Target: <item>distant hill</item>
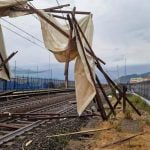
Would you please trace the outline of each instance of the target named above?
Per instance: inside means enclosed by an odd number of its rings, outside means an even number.
[[[139,74],[134,74],[123,76],[122,76],[118,79],[117,80],[122,83],[128,83],[132,77],[133,78],[142,77],[142,78],[150,76],[150,72],[145,72],[147,73]]]
[[[22,67],[16,67],[16,70],[14,66],[11,66],[11,69],[12,77],[14,77],[16,73],[16,76],[27,77],[33,77],[37,78],[35,77],[44,78],[51,78],[51,75],[53,79],[65,80],[64,79],[64,64],[54,64],[50,66],[50,70],[48,65],[44,65],[37,68],[36,66],[32,67],[34,66]],[[74,78],[74,72],[72,64],[70,64],[69,75],[69,80],[73,80]]]
[[[64,80],[64,64],[62,63],[58,63],[56,64],[50,64],[50,69],[49,70],[49,64],[47,64],[39,65],[37,70],[37,66],[33,65],[35,66],[28,65],[30,66],[17,66],[16,69],[16,75],[19,76],[39,77],[40,78],[49,78],[51,77],[51,73],[50,70],[51,68],[52,72],[52,78],[55,79],[59,79]],[[104,66],[104,69],[108,74],[111,78],[113,80],[120,81],[125,83],[130,81],[131,78],[139,77],[143,77],[150,76],[150,72],[147,71],[150,71],[150,64],[146,64],[148,65],[138,65],[126,66],[126,71],[128,75],[126,76],[124,76],[125,72],[124,66],[120,66],[118,70],[117,69],[114,65],[114,67],[110,67]],[[74,63],[70,63],[69,68],[69,80],[74,80]],[[98,76],[99,76],[102,83],[105,83],[106,81],[102,75],[98,70],[97,72]],[[16,67],[12,66],[11,67],[12,76],[14,76],[15,72],[15,68]]]

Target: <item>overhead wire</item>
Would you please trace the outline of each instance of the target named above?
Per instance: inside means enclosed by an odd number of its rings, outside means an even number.
[[[45,48],[33,41],[24,36],[19,33],[17,33],[17,32],[13,30],[8,27],[5,26],[1,24],[1,26],[15,34],[28,41],[37,46],[44,49],[47,49]]]
[[[32,15],[33,17],[39,21],[39,18],[33,14]],[[29,0],[29,3],[32,7],[36,9],[36,8]]]
[[[47,49],[43,47],[37,43],[28,38],[21,34],[15,31],[8,27],[1,24],[2,26],[3,27],[13,33],[28,41],[37,46],[41,48],[45,49]],[[1,19],[14,27],[26,34],[34,39],[35,39],[40,42],[44,44],[42,41],[31,34],[24,30],[19,27],[18,27],[12,23],[7,20],[3,18],[1,18]],[[23,9],[24,7],[22,3],[21,4],[18,0],[14,0],[21,6],[22,6]],[[32,16],[34,17],[33,14]]]
[[[66,25],[68,28],[69,30],[70,28],[66,20],[65,21]],[[56,0],[57,5],[60,6],[60,4],[58,0]],[[63,13],[62,12],[62,16],[65,17]],[[60,10],[62,10],[61,7]]]
[[[3,25],[1,26],[13,33],[28,41],[37,46],[41,48],[45,49],[47,49],[43,47],[37,43],[28,38],[21,34],[17,32],[6,26]],[[3,18],[0,19],[3,20],[5,22],[6,22],[16,28],[29,36],[38,41],[39,41],[39,42],[44,44],[42,41],[31,34],[17,26],[7,20]],[[22,6],[22,8],[24,8],[23,4],[22,4],[17,0],[15,0],[18,4]],[[56,0],[56,1],[58,5],[59,7],[60,5],[60,4],[58,0]],[[35,7],[31,2],[30,3],[29,1],[30,5],[33,5],[31,6],[35,8]],[[35,18],[35,17],[33,14],[32,16]],[[66,24],[68,27],[67,21]],[[63,13],[62,15],[64,15]]]
[[[42,41],[31,34],[17,26],[7,20],[3,18],[0,19],[7,23],[21,31],[34,39],[44,44]]]
[[[24,5],[20,2],[18,0],[14,0],[21,6],[22,6],[23,9],[24,7]],[[39,19],[33,14],[31,14],[35,19],[39,21]],[[35,8],[32,3],[29,1],[30,5],[32,5],[32,7],[34,7]]]

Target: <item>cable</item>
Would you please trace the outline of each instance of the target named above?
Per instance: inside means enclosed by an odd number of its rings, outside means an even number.
[[[39,21],[39,18],[33,14],[32,15],[33,17]],[[34,5],[29,1],[29,3],[32,7],[36,9]]]
[[[69,29],[70,29],[68,24],[66,20],[65,21],[66,25],[68,28]],[[60,4],[58,0],[56,0],[57,5],[60,6]],[[63,13],[62,12],[62,16],[65,17]],[[62,10],[61,7],[60,10]]]
[[[42,41],[31,34],[20,28],[15,25],[7,20],[3,18],[0,19],[3,20],[5,22],[6,22],[16,28],[29,36],[30,36],[40,42],[44,44]]]
[[[22,6],[23,9],[24,7],[24,5],[20,2],[18,0],[14,0],[21,6]],[[31,14],[35,19],[39,21],[39,19],[35,16],[32,14]],[[34,7],[32,3],[30,1],[29,3]]]
[[[20,34],[9,28],[1,24],[1,26],[12,32],[17,35],[21,37],[35,45],[41,48],[45,49],[47,49],[41,46],[35,42]]]

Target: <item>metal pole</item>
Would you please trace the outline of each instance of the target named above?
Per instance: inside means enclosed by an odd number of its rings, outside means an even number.
[[[16,87],[16,61],[15,61],[14,74],[14,90]]]

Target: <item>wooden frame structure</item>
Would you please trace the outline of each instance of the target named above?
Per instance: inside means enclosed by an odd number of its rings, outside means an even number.
[[[80,46],[81,46],[85,61],[89,71],[91,79],[95,88],[96,94],[95,98],[94,98],[98,106],[98,110],[103,120],[108,120],[108,119],[113,112],[114,117],[116,114],[115,110],[118,104],[121,103],[122,98],[123,100],[123,112],[125,112],[126,104],[127,103],[133,108],[138,115],[142,115],[141,114],[135,106],[131,103],[126,94],[126,90],[124,86],[123,90],[117,85],[114,82],[108,75],[104,70],[101,64],[105,64],[105,62],[96,56],[86,37],[83,32],[81,28],[76,19],[76,14],[82,14],[86,15],[90,14],[90,12],[86,12],[76,11],[76,8],[74,7],[73,11],[56,10],[58,9],[69,6],[69,4],[63,5],[45,9],[42,9],[46,12],[57,13],[66,13],[67,15],[67,17],[63,17],[56,15],[53,14],[54,17],[67,20],[70,27],[70,34],[69,34],[65,32],[59,27],[57,26],[43,15],[39,10],[28,4],[28,8],[15,9],[15,11],[25,11],[31,13],[35,13],[43,19],[57,30],[62,34],[69,39],[69,43],[72,39],[72,34],[74,29],[75,30],[76,36],[78,39]],[[97,75],[93,76],[93,74],[88,61],[87,58],[86,53],[90,54],[94,59],[95,61],[95,63],[99,71],[102,73],[106,80],[113,93],[117,100],[114,106],[113,106],[108,98],[106,93]],[[68,71],[69,65],[70,51],[68,50],[66,54],[66,58],[67,58],[65,66],[65,84],[67,88],[68,82]],[[107,114],[104,107],[101,95],[100,94],[99,89],[101,90],[102,94],[110,109],[110,112]],[[81,37],[81,35],[84,40],[85,43],[87,44],[88,48],[85,48],[82,42]],[[119,94],[119,97],[116,93],[117,90]]]

